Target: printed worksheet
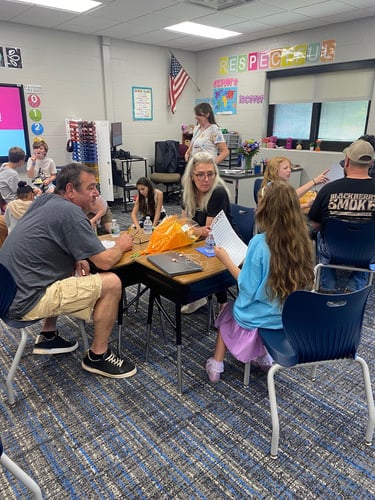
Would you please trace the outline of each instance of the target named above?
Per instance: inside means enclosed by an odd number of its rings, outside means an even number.
[[[228,253],[235,265],[238,266],[243,262],[247,252],[247,246],[238,236],[230,224],[223,210],[221,210],[211,223],[211,227],[216,245],[224,248]]]

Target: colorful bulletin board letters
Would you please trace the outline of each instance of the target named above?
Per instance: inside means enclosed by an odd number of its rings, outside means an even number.
[[[318,63],[333,63],[335,56],[336,40],[323,40],[325,41],[273,49],[257,52],[252,52],[238,56],[224,57],[219,58],[219,74],[225,74],[238,72],[263,70],[284,69],[304,65]]]

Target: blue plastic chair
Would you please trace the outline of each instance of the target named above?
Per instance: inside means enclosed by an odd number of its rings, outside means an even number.
[[[240,205],[235,204],[231,204],[231,213],[233,221],[236,225],[244,242],[248,244],[253,235],[254,229],[254,224],[255,212],[254,208],[245,207]]]
[[[12,460],[4,453],[3,448],[2,441],[0,437],[0,464],[16,477],[33,495],[33,498],[37,500],[42,500],[42,493],[40,488],[36,482],[24,471]]]
[[[325,267],[350,271],[354,271],[367,272],[369,275],[368,284],[372,284],[373,274],[375,271],[375,221],[360,222],[343,220],[335,218],[330,218],[325,222],[324,233],[324,242],[330,256],[330,261],[328,264],[318,263],[315,268],[315,280],[314,289],[318,291],[320,284],[321,269]]]
[[[297,291],[291,294],[285,302],[282,315],[283,329],[279,330],[259,329],[259,333],[269,353],[275,361],[268,373],[267,378],[272,424],[271,457],[277,459],[279,436],[279,423],[274,376],[279,371],[292,367],[309,366],[313,367],[313,381],[315,377],[316,368],[320,365],[334,362],[353,361],[361,365],[368,408],[368,422],[365,440],[367,445],[371,446],[375,423],[375,413],[374,402],[369,371],[366,361],[356,354],[361,337],[362,323],[367,300],[371,287],[368,286],[360,290],[346,294],[329,295],[306,291]]]
[[[18,365],[25,349],[28,335],[26,328],[41,320],[26,321],[16,320],[9,318],[8,313],[8,309],[16,294],[17,288],[16,284],[11,274],[4,265],[0,264],[0,281],[1,285],[0,290],[0,319],[11,328],[20,329],[21,333],[21,339],[14,357],[6,379],[6,384],[8,395],[8,402],[10,406],[15,406],[15,394],[13,386],[13,382]],[[79,326],[83,341],[83,346],[85,351],[89,349],[88,341],[83,320],[79,320]]]
[[[253,193],[254,200],[257,205],[258,203],[258,193],[261,187],[261,185],[263,181],[263,177],[259,178],[255,178],[254,182]]]

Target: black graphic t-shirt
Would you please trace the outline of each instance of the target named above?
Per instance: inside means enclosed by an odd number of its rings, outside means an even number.
[[[355,179],[346,177],[332,182],[322,187],[317,196],[310,210],[308,216],[311,221],[324,225],[324,223],[329,217],[333,217],[346,220],[350,219],[362,221],[375,220],[375,179],[371,178],[367,179]]]

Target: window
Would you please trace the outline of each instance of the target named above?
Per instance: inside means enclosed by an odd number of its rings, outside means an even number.
[[[298,104],[280,104],[275,106],[273,128],[272,135],[285,139],[289,137],[309,140],[310,134],[312,111],[312,103],[300,103]]]
[[[334,151],[341,151],[352,142],[365,133],[371,101],[340,101],[335,102],[288,104],[277,104],[269,106],[269,115],[267,135],[278,137],[278,145],[285,146],[285,140],[290,137],[296,142],[300,140],[306,149],[309,143],[315,142],[318,138],[324,140],[324,149]]]
[[[325,150],[340,151],[360,136],[366,132],[372,97],[374,90],[374,80],[375,74],[374,65],[375,59],[348,63],[331,64],[327,66],[313,66],[309,68],[297,68],[289,70],[280,70],[267,72],[267,78],[269,82],[269,107],[267,129],[267,136],[278,136],[278,145],[284,146],[287,138],[292,137],[295,145],[298,141],[302,141],[304,149],[312,142],[322,138]]]
[[[318,136],[325,141],[349,141],[351,142],[360,136],[365,133],[369,105],[369,101],[347,101],[343,102],[326,102],[321,104],[321,110]]]

